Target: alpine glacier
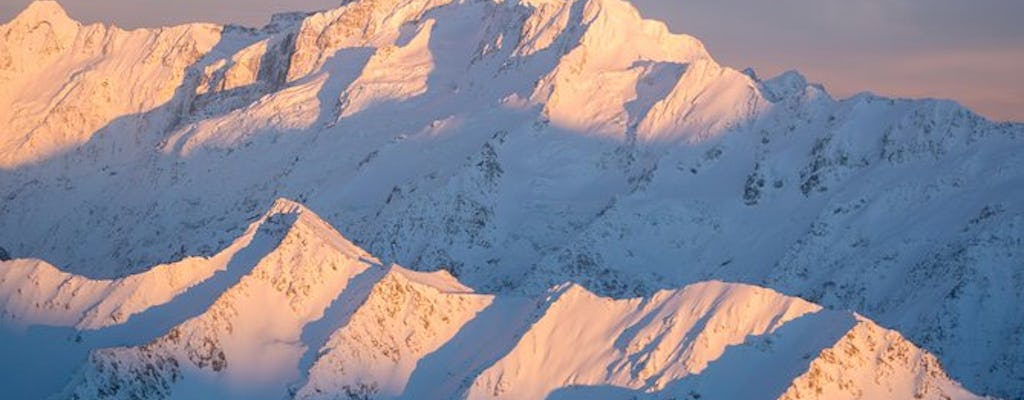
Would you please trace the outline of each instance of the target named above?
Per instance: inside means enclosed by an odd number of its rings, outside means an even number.
[[[1024,224],[1024,124],[990,122],[951,101],[882,98],[868,93],[838,100],[794,71],[771,79],[719,65],[698,40],[644,18],[625,0],[353,0],[327,11],[277,15],[263,28],[198,24],[135,30],[74,21],[55,1],[40,0],[0,28],[0,350],[0,381],[17,398],[453,398],[973,398],[977,395],[1024,400]]]

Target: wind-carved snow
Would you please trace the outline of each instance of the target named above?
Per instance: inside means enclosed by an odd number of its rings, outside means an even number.
[[[865,94],[838,101],[794,71],[770,80],[718,65],[694,37],[670,33],[662,23],[643,20],[629,4],[621,0],[522,1],[358,0],[320,13],[278,15],[263,29],[201,24],[129,31],[72,21],[55,2],[37,1],[0,31],[0,106],[0,254],[20,259],[6,273],[12,286],[40,282],[41,302],[5,292],[6,322],[97,328],[164,302],[220,268],[235,243],[279,196],[291,197],[320,211],[326,220],[383,261],[422,271],[446,270],[482,294],[534,296],[568,280],[606,297],[636,297],[711,279],[761,285],[837,309],[850,309],[898,331],[936,355],[955,378],[976,392],[1014,398],[1024,391],[1020,310],[1015,305],[1024,285],[1018,270],[1022,257],[1021,124],[994,124],[949,101],[887,99]],[[187,280],[121,310],[101,296],[156,266],[152,277],[190,264]],[[68,309],[39,318],[31,309]],[[92,307],[97,312],[87,324],[82,314]]]

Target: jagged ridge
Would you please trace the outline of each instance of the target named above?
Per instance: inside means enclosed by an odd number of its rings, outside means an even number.
[[[822,310],[820,306],[749,285],[708,282],[660,292],[649,298],[615,300],[598,296],[577,285],[562,285],[537,298],[478,294],[445,272],[419,273],[396,266],[385,268],[301,205],[281,200],[239,241],[266,247],[260,257],[245,258],[253,264],[241,277],[217,296],[207,309],[140,346],[95,349],[57,398],[157,399],[196,395],[230,398],[456,398],[560,398],[593,396],[592,390],[609,390],[643,396],[736,394],[732,380],[763,375],[762,367],[779,371],[759,386],[745,386],[746,393],[782,395],[786,399],[829,398],[875,393],[918,398],[974,398],[947,377],[935,359],[897,335],[851,313]],[[44,320],[63,311],[45,307],[32,314]],[[44,296],[38,291],[24,297]]]

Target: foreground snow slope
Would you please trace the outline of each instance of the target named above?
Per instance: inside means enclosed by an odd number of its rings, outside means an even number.
[[[11,382],[7,389],[14,396],[95,399],[236,398],[240,399],[429,398],[591,398],[597,396],[764,398],[802,399],[876,397],[944,399],[977,398],[945,375],[938,361],[897,334],[852,313],[826,310],[814,304],[759,287],[713,281],[658,292],[649,297],[616,300],[595,294],[578,285],[564,283],[538,296],[479,294],[444,271],[424,273],[393,266],[386,268],[298,203],[279,199],[246,239],[250,246],[262,246],[260,256],[236,256],[227,271],[242,271],[196,314],[181,306],[171,313],[155,305],[123,319],[80,333],[69,347],[76,353],[93,348],[85,357],[50,357],[48,362],[78,365],[76,370],[49,368],[56,385]],[[73,323],[62,308],[45,307],[19,313],[18,324]],[[161,332],[127,330],[135,321],[155,316],[181,322]],[[177,304],[217,277],[206,277],[167,301]],[[53,270],[48,265],[24,266],[17,261],[0,264],[3,270],[35,269],[43,275]],[[22,292],[22,302],[49,298],[49,291]],[[111,298],[110,302],[131,306],[133,298]],[[6,302],[4,309],[23,309],[20,302]],[[69,282],[86,279],[71,275]]]
[[[994,124],[948,101],[887,99],[865,94],[838,101],[794,72],[766,80],[718,65],[696,38],[670,33],[662,23],[644,20],[622,0],[357,0],[321,13],[280,15],[262,29],[202,24],[130,31],[73,21],[52,1],[39,1],[0,29],[0,92],[0,150],[0,246],[13,257],[43,260],[63,272],[90,278],[74,301],[60,291],[60,271],[40,283],[69,309],[34,322],[90,329],[156,304],[194,283],[183,281],[155,291],[162,294],[116,312],[100,305],[110,283],[153,267],[195,263],[187,277],[198,280],[223,266],[185,256],[217,258],[280,196],[292,197],[316,209],[351,240],[382,259],[421,271],[447,270],[480,293],[533,297],[567,280],[601,295],[628,299],[711,279],[754,284],[838,309],[849,309],[897,330],[938,357],[956,379],[975,392],[1019,399],[1024,391],[1024,311],[1015,305],[1023,295],[1024,129],[1020,124]],[[36,306],[7,293],[16,316]],[[97,319],[80,316],[93,306]]]
[[[237,275],[239,269],[273,247],[275,241],[268,227],[283,215],[292,214],[297,206],[287,201],[279,201],[262,217],[250,224],[243,235],[212,257],[189,257],[177,262],[152,267],[145,272],[112,280],[95,280],[62,271],[42,260],[24,259],[7,261],[0,270],[0,319],[5,325],[22,328],[33,325],[72,327],[81,330],[96,330],[123,323],[135,315],[154,307],[166,305],[187,290],[195,289],[201,283],[212,284],[214,275],[220,280],[231,279],[229,275]],[[211,287],[208,291],[219,290]]]
[[[173,393],[184,398],[228,396],[234,398],[282,398],[287,383],[299,378],[299,364],[311,343],[316,341],[312,323],[339,323],[323,319],[336,316],[325,314],[332,302],[346,299],[338,296],[361,289],[350,285],[376,272],[367,270],[378,262],[342,237],[311,212],[294,203],[279,201],[274,208],[291,207],[291,212],[276,215],[295,218],[278,233],[280,244],[256,262],[254,266],[232,286],[223,291],[208,308],[153,341],[138,347],[103,349],[92,353],[81,373],[72,381],[66,396],[85,398],[163,398]],[[191,385],[177,385],[181,380]]]

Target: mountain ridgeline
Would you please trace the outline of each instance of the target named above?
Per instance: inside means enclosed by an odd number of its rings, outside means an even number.
[[[569,282],[536,294],[481,294],[457,281],[449,272],[417,272],[395,265],[387,266],[347,240],[310,210],[282,198],[223,251],[210,258],[195,258],[114,280],[95,280],[66,274],[41,261],[25,260],[0,264],[0,303],[3,307],[0,352],[9,356],[0,361],[7,395],[17,398],[99,399],[169,399],[173,398],[306,399],[481,399],[702,398],[854,399],[872,398],[979,399],[946,375],[937,359],[898,334],[852,312],[832,310],[761,287],[710,280],[640,298],[611,299]],[[751,380],[749,385],[735,385],[739,378]]]
[[[719,65],[698,40],[644,18],[624,0],[355,0],[322,12],[277,15],[262,29],[204,24],[133,30],[74,21],[55,1],[36,1],[0,31],[0,277],[0,381],[24,397],[157,399],[205,396],[244,398],[787,398],[1024,398],[1024,246],[1024,124],[992,123],[951,101],[890,99],[866,93],[838,100],[794,71],[771,79]]]

